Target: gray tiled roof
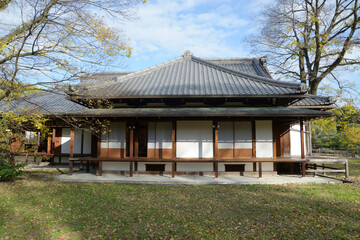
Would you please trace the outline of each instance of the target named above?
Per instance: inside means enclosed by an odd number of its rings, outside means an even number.
[[[257,75],[262,77],[271,78],[272,78],[266,66],[266,58],[264,57],[262,58],[228,58],[220,59],[222,58],[212,59],[203,59],[205,60],[213,63],[236,71],[253,75]]]
[[[291,106],[296,107],[319,107],[330,106],[334,104],[335,102],[332,97],[320,96],[312,95],[308,95],[308,97],[300,100],[291,105]]]
[[[152,97],[159,96],[163,97],[170,96],[264,96],[287,95],[305,93],[300,84],[277,81],[267,77],[241,72],[227,68],[199,58],[193,57],[191,53],[186,52],[181,57],[159,65],[144,70],[118,77],[114,83],[106,85],[100,88],[91,88],[79,93],[91,97],[105,98],[138,97]]]
[[[87,74],[80,78],[81,82],[80,85],[100,84],[104,82],[114,82],[118,79],[117,78],[128,74],[133,72],[105,72],[101,73],[95,73]]]
[[[68,96],[62,91],[57,90],[52,92],[43,91],[27,95],[20,99],[14,100],[12,101],[9,110],[9,104],[3,101],[0,105],[0,111],[6,111],[14,109],[18,111],[27,108],[27,109],[31,108],[37,109],[47,114],[54,114],[65,113],[71,111],[83,110],[83,109],[87,108],[64,98]]]

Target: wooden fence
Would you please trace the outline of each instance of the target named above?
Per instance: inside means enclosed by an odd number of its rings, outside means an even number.
[[[358,158],[360,157],[360,153],[355,151],[334,150],[331,149],[313,149],[312,151],[312,155],[315,156],[334,156],[339,157],[354,158]]]

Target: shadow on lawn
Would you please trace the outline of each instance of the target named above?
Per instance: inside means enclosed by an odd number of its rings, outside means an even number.
[[[7,215],[14,215],[27,223],[23,230],[28,238],[36,238],[40,236],[47,239],[63,237],[71,239],[86,238],[181,238],[242,238],[290,238],[305,239],[310,237],[322,239],[341,238],[359,238],[359,203],[356,199],[360,198],[360,194],[351,187],[320,185],[250,186],[173,186],[151,185],[103,185],[48,183],[42,183],[37,186],[21,185],[22,189],[11,193],[26,212],[15,211],[15,205],[7,208]]]

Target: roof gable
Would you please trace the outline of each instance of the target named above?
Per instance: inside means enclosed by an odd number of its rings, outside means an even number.
[[[163,97],[172,96],[186,97],[197,96],[268,96],[300,94],[304,92],[300,84],[277,81],[267,77],[237,71],[228,67],[216,64],[213,62],[194,57],[190,52],[187,51],[180,57],[162,64],[123,76],[120,76],[110,84],[108,84],[100,88],[88,88],[84,93],[89,97],[107,98],[138,97],[152,97],[159,96]]]

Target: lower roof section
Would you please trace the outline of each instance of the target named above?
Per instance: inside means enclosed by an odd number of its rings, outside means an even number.
[[[331,112],[320,111],[316,110],[302,109],[282,107],[206,107],[188,108],[125,108],[103,109],[86,109],[69,112],[65,115],[75,117],[140,117],[306,117],[311,118],[332,116]]]

